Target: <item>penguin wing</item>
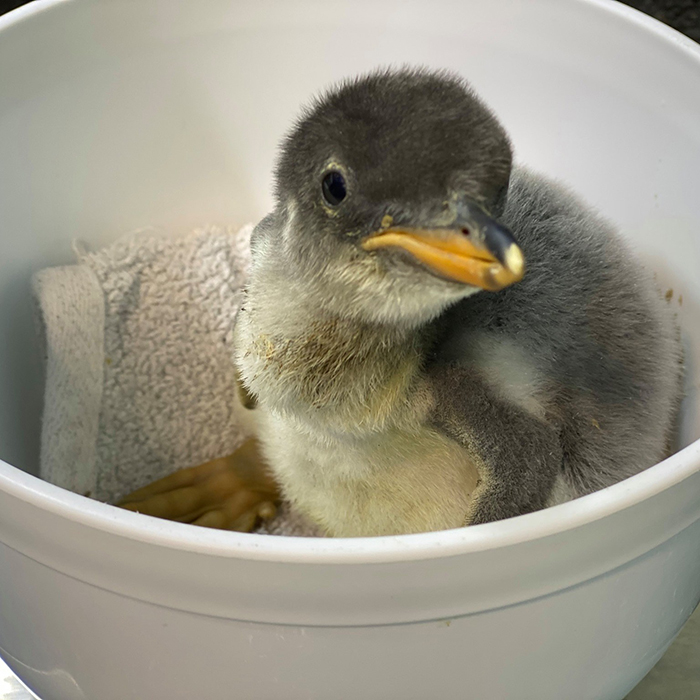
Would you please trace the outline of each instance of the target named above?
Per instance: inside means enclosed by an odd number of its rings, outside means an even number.
[[[546,507],[563,466],[563,451],[558,428],[525,408],[502,397],[492,388],[478,369],[457,364],[440,364],[431,368],[429,379],[435,400],[431,423],[439,431],[457,442],[469,452],[479,473],[479,479],[465,524],[476,524],[509,518]]]

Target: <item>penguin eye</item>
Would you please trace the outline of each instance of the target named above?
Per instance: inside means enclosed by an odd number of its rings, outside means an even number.
[[[322,185],[322,189],[324,198],[329,205],[336,206],[345,199],[347,192],[345,179],[341,173],[337,171],[330,171],[323,176]]]

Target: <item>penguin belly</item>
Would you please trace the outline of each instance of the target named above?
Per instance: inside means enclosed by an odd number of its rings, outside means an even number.
[[[288,417],[265,411],[259,417],[259,437],[267,463],[274,466],[274,474],[285,496],[296,508],[322,527],[329,536],[346,537],[374,536],[442,530],[460,527],[465,524],[473,493],[480,480],[473,457],[456,442],[427,426],[414,426],[406,430],[394,427],[359,437],[314,431]]]

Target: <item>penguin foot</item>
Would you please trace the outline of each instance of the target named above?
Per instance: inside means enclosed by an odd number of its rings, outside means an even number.
[[[249,532],[253,530],[260,519],[269,520],[275,516],[279,493],[275,483],[268,473],[259,450],[257,440],[251,439],[244,443],[231,455],[194,467],[183,469],[131,493],[117,503],[119,507],[151,516],[212,528]]]

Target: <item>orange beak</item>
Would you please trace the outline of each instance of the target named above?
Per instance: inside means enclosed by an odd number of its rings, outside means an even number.
[[[523,253],[508,230],[490,219],[493,225],[475,225],[471,223],[461,229],[443,228],[422,228],[392,227],[378,230],[362,241],[361,245],[366,252],[385,248],[398,248],[407,252],[434,273],[446,279],[492,291],[497,291],[521,280],[525,271],[525,263]]]

